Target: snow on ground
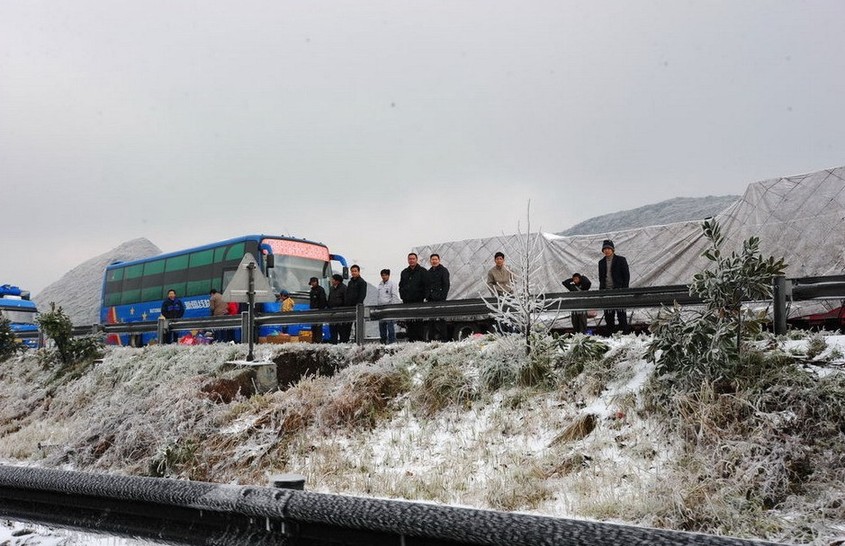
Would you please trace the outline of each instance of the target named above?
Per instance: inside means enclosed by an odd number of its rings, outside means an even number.
[[[508,503],[496,493],[523,481],[543,495],[533,513],[563,517],[581,516],[585,504],[600,514],[602,505],[649,501],[645,496],[658,483],[676,456],[675,447],[663,437],[664,431],[652,421],[641,419],[630,409],[654,368],[641,358],[648,338],[625,336],[604,340],[620,357],[614,378],[592,399],[576,391],[534,396],[506,391],[494,393],[489,400],[463,408],[447,408],[429,419],[421,419],[406,405],[387,420],[379,422],[373,430],[310,438],[308,449],[292,455],[285,470],[309,475],[308,490],[335,493],[338,481],[321,467],[330,453],[345,465],[334,473],[345,473],[346,494],[372,495],[377,483],[380,496],[475,506]],[[161,347],[154,350],[128,349],[112,350],[99,371],[122,389],[107,394],[101,385],[80,383],[74,387],[77,397],[100,396],[98,411],[107,412],[121,407],[135,411],[127,397],[151,397],[147,409],[161,403],[143,385],[200,375],[216,368],[220,363],[245,357],[246,347],[222,344],[196,347]],[[139,544],[133,541],[84,535],[7,521],[0,526],[0,545]],[[43,446],[59,445],[81,432],[80,421],[96,420],[97,415],[84,415],[58,423],[35,423],[28,432]],[[835,373],[836,367],[845,367],[845,336],[825,336],[826,348],[806,365],[827,360],[826,367],[815,366],[819,373]],[[589,436],[559,445],[556,437],[577,416],[594,415],[600,423]],[[218,433],[236,438],[254,426],[255,414],[245,413],[228,421],[219,419]],[[263,435],[256,435],[237,449],[238,458],[257,454],[266,448]],[[483,339],[463,342],[480,359],[497,351],[495,344]],[[410,355],[429,355],[447,351],[440,344],[416,344],[402,349]],[[795,354],[807,354],[810,339],[780,341],[779,349]],[[275,346],[256,346],[257,360],[271,360],[284,348]],[[164,429],[153,433],[166,438],[174,433]],[[55,398],[54,409],[68,402]],[[569,465],[581,465],[576,473],[569,470]],[[222,411],[221,406],[209,406],[209,411]],[[66,415],[73,415],[75,409],[67,407]]]

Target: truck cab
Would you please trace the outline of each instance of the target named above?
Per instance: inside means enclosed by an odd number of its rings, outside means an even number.
[[[39,329],[36,322],[37,310],[35,303],[31,301],[29,292],[12,285],[5,284],[0,286],[0,315],[9,321],[11,329],[17,340],[26,347],[36,349],[41,346],[41,338]]]

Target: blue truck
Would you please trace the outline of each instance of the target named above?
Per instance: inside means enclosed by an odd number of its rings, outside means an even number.
[[[10,322],[11,329],[18,341],[28,348],[38,349],[41,345],[41,337],[38,325],[35,320],[37,313],[37,306],[31,301],[29,292],[8,284],[0,285],[0,314]]]

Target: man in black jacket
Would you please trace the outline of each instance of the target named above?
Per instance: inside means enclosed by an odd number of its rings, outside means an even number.
[[[572,277],[561,282],[569,291],[586,291],[590,289],[591,285],[591,281],[585,276],[578,273],[573,273]],[[574,331],[580,333],[585,333],[587,329],[587,311],[573,311],[570,315]]]
[[[357,264],[350,267],[350,273],[351,277],[347,283],[345,295],[345,306],[356,306],[359,304],[364,304],[367,292],[367,283],[360,275],[360,268]],[[349,342],[351,335],[352,323],[340,323],[340,342]]]
[[[598,270],[600,286],[600,290],[609,289],[621,289],[629,287],[630,275],[628,264],[626,258],[620,255],[616,255],[613,240],[603,240],[602,250],[604,257],[598,262]],[[610,310],[604,310],[605,321],[611,334],[619,330],[625,333],[629,333],[626,311],[622,309]],[[618,328],[616,322],[618,316]]]
[[[346,296],[346,286],[343,282],[343,277],[339,274],[333,274],[330,282],[331,285],[328,296],[328,307],[332,309],[340,308],[345,306]],[[329,343],[336,344],[340,341],[344,341],[341,337],[342,325],[338,323],[329,323],[330,337]]]
[[[407,255],[408,267],[403,270],[400,275],[399,290],[400,297],[404,303],[422,303],[429,293],[429,284],[428,271],[418,264],[418,258],[417,254],[412,252]],[[422,322],[417,320],[409,320],[407,323],[407,331],[408,341],[424,341],[424,326]]]
[[[317,277],[311,277],[309,281],[310,289],[309,309],[324,309],[328,306],[326,293],[323,287],[319,285],[319,281]],[[322,343],[323,324],[311,324],[312,339],[312,343]]]
[[[429,283],[429,292],[427,298],[428,302],[446,301],[450,287],[450,279],[448,269],[440,264],[440,255],[435,253],[430,256],[430,262],[431,266],[428,271]],[[446,321],[441,319],[432,321],[430,338],[442,341],[447,341],[448,335]]]

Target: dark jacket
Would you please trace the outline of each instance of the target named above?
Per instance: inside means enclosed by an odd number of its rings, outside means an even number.
[[[180,299],[176,298],[173,300],[166,298],[161,305],[161,315],[168,319],[177,319],[182,317],[185,311],[185,307],[183,303]]]
[[[580,277],[581,280],[580,284],[576,285],[571,278],[562,281],[563,286],[572,291],[586,291],[590,289],[591,285],[591,282],[586,276],[582,275]]]
[[[310,288],[310,298],[309,305],[310,309],[324,309],[328,306],[326,293],[323,287],[319,285]]]
[[[428,301],[446,301],[450,287],[450,278],[448,269],[441,265],[436,267],[432,267],[428,270],[429,286],[429,292],[427,298]]]
[[[622,256],[614,254],[610,272],[614,289],[629,288],[630,275],[627,260]],[[606,258],[604,257],[598,262],[598,270],[600,285],[600,289],[606,289],[606,279],[607,269]]]
[[[423,267],[418,265],[412,269],[408,267],[403,270],[400,275],[399,290],[400,297],[404,303],[416,303],[423,302],[429,292],[429,280],[428,271]]]
[[[342,282],[335,286],[330,287],[328,298],[328,308],[336,308],[345,306],[347,287]]]
[[[354,306],[360,303],[363,304],[367,293],[367,283],[363,278],[360,277],[356,278],[350,278],[347,283],[345,294],[345,306]]]

